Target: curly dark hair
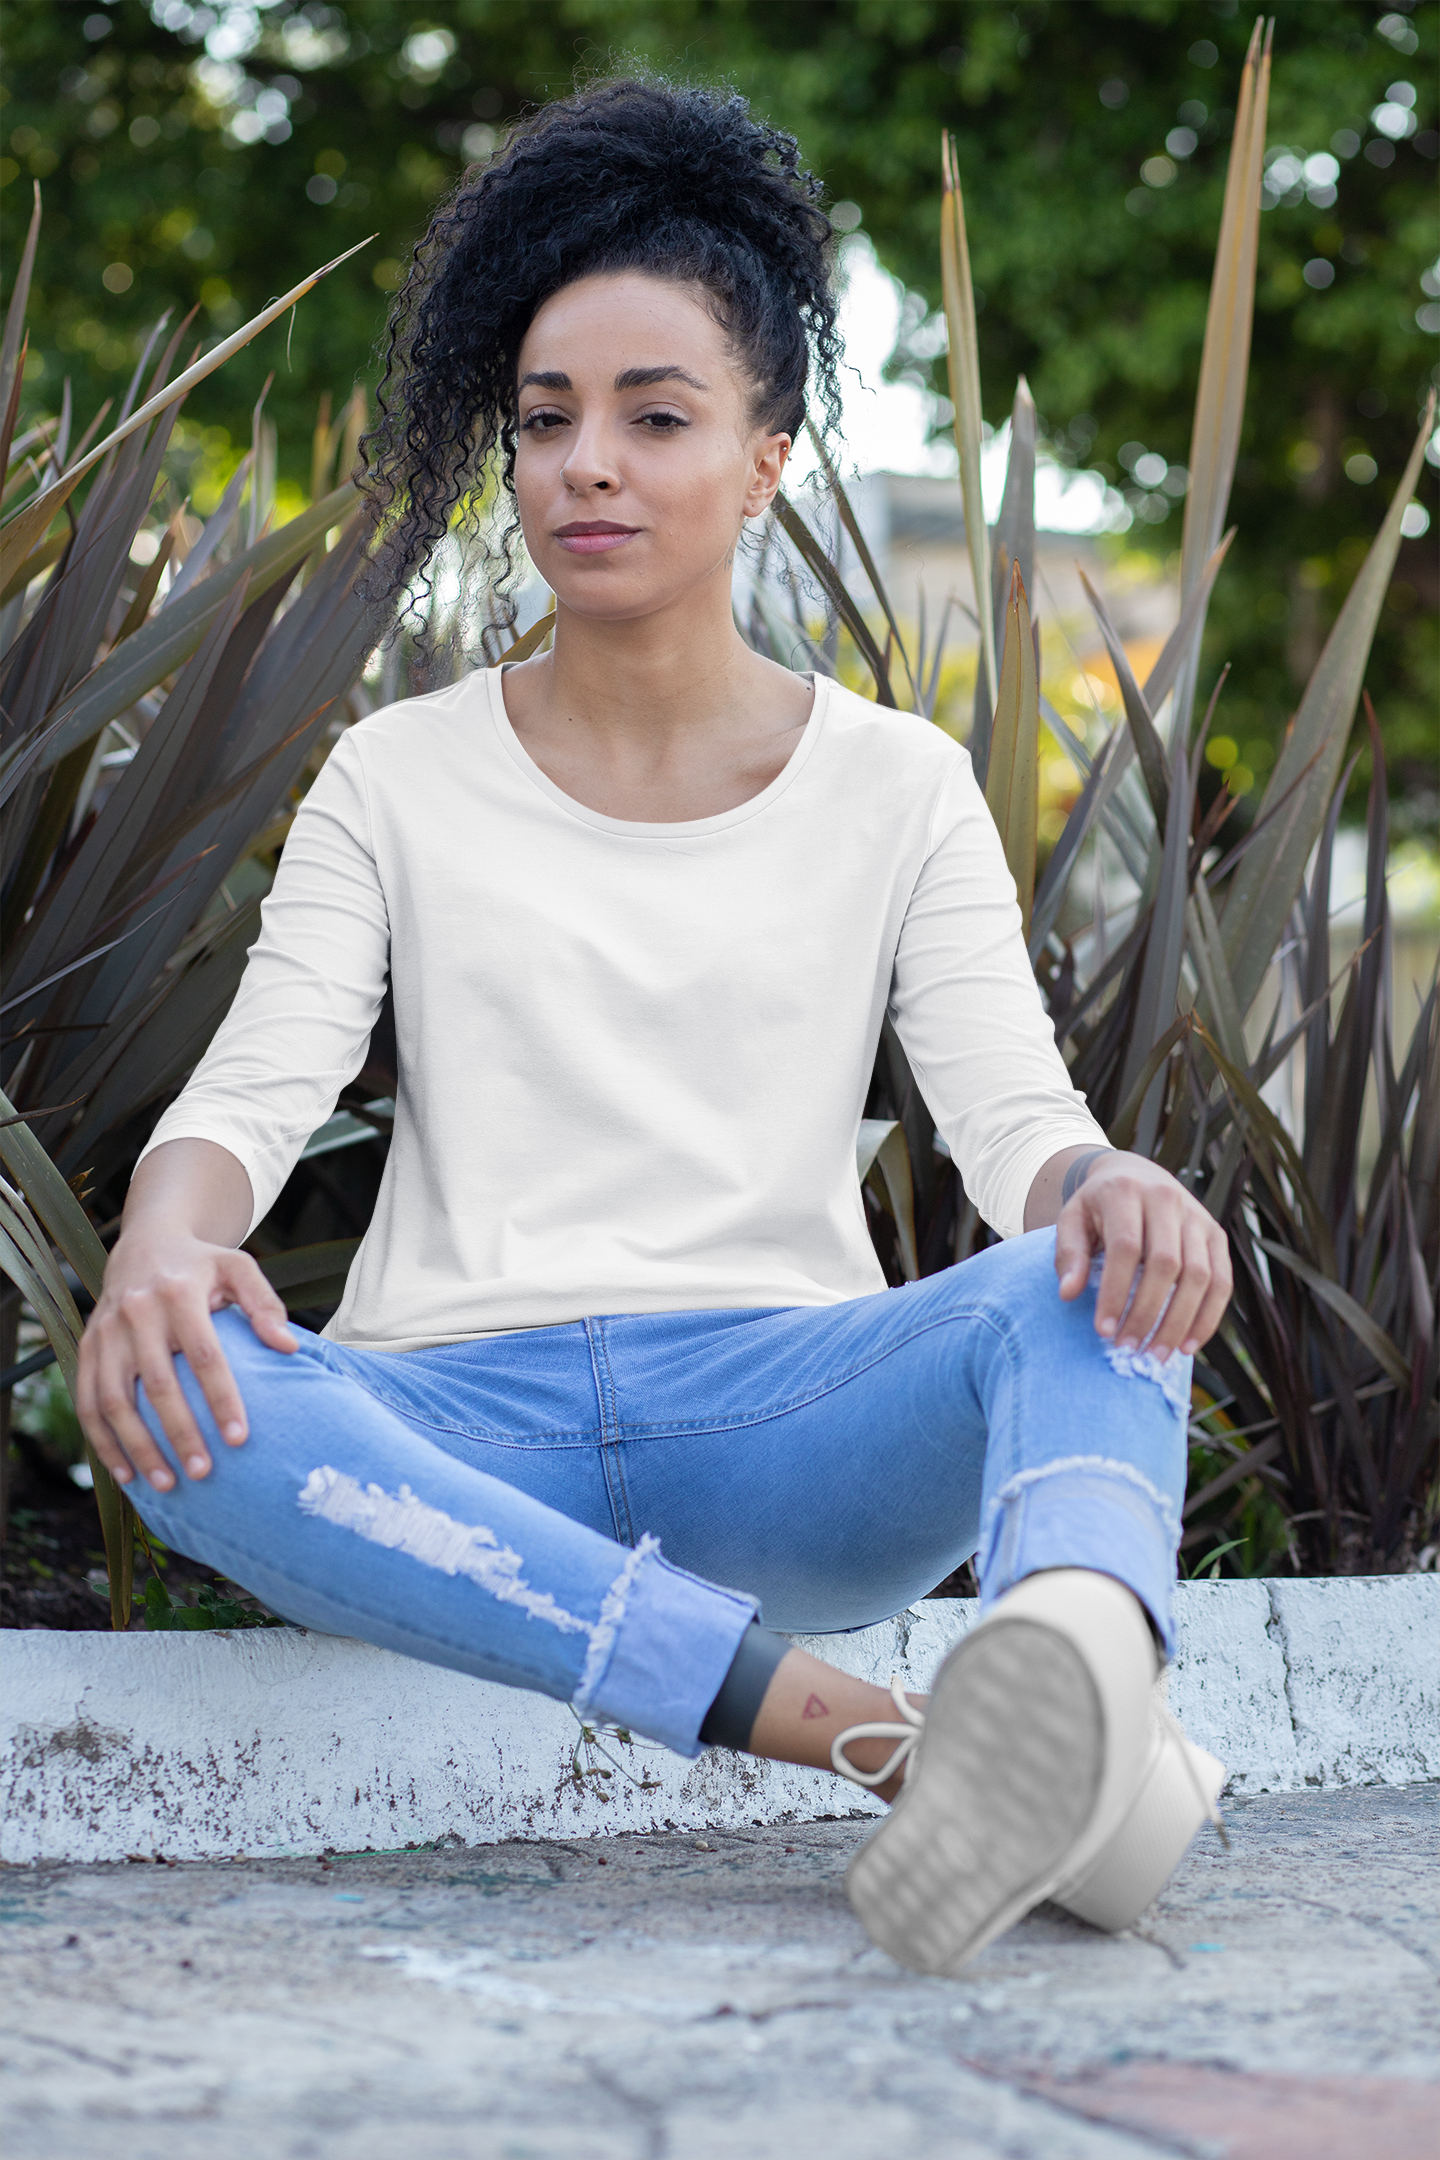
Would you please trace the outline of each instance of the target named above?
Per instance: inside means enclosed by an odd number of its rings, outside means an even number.
[[[801,167],[795,139],[754,119],[743,97],[652,79],[626,79],[590,87],[544,108],[518,128],[499,158],[465,178],[436,214],[415,255],[389,321],[376,423],[363,444],[360,475],[374,532],[369,577],[372,601],[386,605],[411,581],[424,594],[427,565],[463,496],[474,496],[497,449],[501,480],[513,500],[518,354],[532,317],[549,296],[587,274],[633,269],[700,284],[754,385],[753,418],[765,431],[798,434],[805,417],[807,377],[814,363],[820,433],[838,427],[840,344],[829,272],[833,229],[819,206],[820,184]],[[489,562],[500,586],[511,571],[514,516]]]

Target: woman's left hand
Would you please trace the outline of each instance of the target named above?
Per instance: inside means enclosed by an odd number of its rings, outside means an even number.
[[[1168,1172],[1141,1156],[1115,1150],[1097,1154],[1085,1167],[1081,1184],[1058,1214],[1055,1258],[1062,1300],[1072,1301],[1086,1289],[1093,1255],[1103,1251],[1104,1263],[1094,1322],[1100,1335],[1116,1340],[1124,1314],[1122,1348],[1137,1349],[1154,1333],[1148,1345],[1162,1361],[1174,1350],[1193,1354],[1218,1328],[1233,1288],[1227,1236],[1200,1202]],[[1138,1270],[1138,1286],[1128,1315],[1124,1309]]]

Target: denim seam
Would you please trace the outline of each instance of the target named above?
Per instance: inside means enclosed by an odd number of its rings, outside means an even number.
[[[543,1433],[523,1438],[465,1425],[447,1425],[420,1417],[411,1411],[388,1403],[381,1397],[376,1399],[410,1424],[421,1427],[428,1432],[448,1433],[483,1446],[510,1449],[518,1453],[531,1448],[553,1451],[594,1451],[599,1444],[596,1434],[559,1434]]]
[[[454,1433],[460,1437],[492,1445],[523,1447],[534,1445],[592,1448],[596,1445],[595,1435],[574,1428],[560,1429],[517,1438],[464,1424],[453,1424],[421,1415],[406,1401],[394,1398],[371,1382],[364,1374],[332,1356],[335,1346],[317,1337],[318,1361],[333,1375],[356,1385],[372,1399],[407,1422],[431,1431]],[[308,1346],[302,1344],[302,1354]]]
[[[599,1318],[587,1317],[584,1323],[600,1424],[600,1437],[602,1445],[612,1436],[614,1419],[613,1380],[604,1352],[602,1331],[603,1323]]]
[[[986,1312],[960,1307],[916,1325],[879,1350],[829,1378],[825,1384],[793,1397],[718,1421],[699,1419],[626,1423],[619,1419],[612,1371],[601,1319],[586,1319],[585,1326],[601,1424],[600,1443],[602,1451],[624,1440],[663,1439],[683,1434],[698,1436],[742,1429],[785,1416],[834,1393],[923,1336],[958,1319],[984,1324],[1008,1344],[1007,1327]],[[507,1442],[489,1433],[477,1433],[465,1426],[449,1426],[415,1416],[344,1367],[331,1367],[397,1414],[435,1429],[496,1444],[527,1445],[528,1441]],[[583,1435],[567,1445],[595,1446],[594,1438]],[[548,1442],[557,1436],[541,1435],[535,1438]]]
[[[999,1511],[1026,1490],[1049,1477],[1078,1471],[1093,1475],[1103,1474],[1131,1484],[1141,1491],[1156,1510],[1162,1525],[1174,1543],[1178,1543],[1182,1526],[1172,1502],[1144,1473],[1122,1459],[1087,1455],[1062,1458],[1015,1473],[994,1494],[986,1507],[981,1527],[981,1547],[986,1544]]]
[[[826,1398],[924,1335],[961,1318],[988,1327],[1010,1351],[1008,1324],[982,1312],[961,1309],[918,1325],[869,1357],[833,1377],[822,1387],[758,1410],[736,1414],[726,1420],[681,1420],[617,1426],[617,1435],[627,1442],[648,1439],[663,1439],[683,1434],[695,1437],[746,1428],[789,1415],[793,1411]]]
[[[601,1316],[584,1320],[601,1420],[601,1446],[645,1438],[661,1439],[685,1433],[697,1436],[741,1429],[781,1417],[827,1397],[926,1334],[961,1319],[983,1324],[1009,1345],[1008,1325],[987,1312],[961,1306],[914,1326],[877,1351],[829,1378],[823,1386],[753,1411],[739,1412],[724,1420],[647,1421],[632,1425],[620,1420]],[[465,1432],[467,1428],[438,1426],[434,1429]]]
[[[630,1515],[628,1495],[620,1465],[616,1391],[602,1316],[585,1319],[585,1326],[601,1421],[600,1457],[616,1540],[623,1545],[634,1547],[634,1530]]]
[[[553,1448],[592,1449],[597,1445],[595,1435],[576,1431],[541,1432],[521,1439],[467,1424],[453,1424],[419,1414],[411,1405],[394,1400],[382,1392],[370,1387],[355,1375],[346,1373],[341,1376],[353,1380],[370,1398],[407,1423],[428,1431],[448,1433],[480,1444],[511,1447],[521,1450],[530,1446]]]

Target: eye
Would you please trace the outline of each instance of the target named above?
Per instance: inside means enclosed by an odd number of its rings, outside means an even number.
[[[568,424],[567,416],[562,412],[542,408],[532,410],[520,424],[522,432],[532,432],[543,436],[557,428]]]
[[[671,412],[661,410],[637,415],[637,424],[658,433],[679,431],[688,427],[690,423],[681,416]]]

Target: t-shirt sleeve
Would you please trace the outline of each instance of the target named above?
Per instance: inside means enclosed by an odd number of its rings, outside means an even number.
[[[216,1142],[237,1157],[248,1174],[255,1200],[251,1229],[268,1213],[311,1134],[332,1114],[340,1091],[360,1070],[385,993],[389,953],[389,917],[374,857],[364,771],[357,742],[348,733],[340,738],[291,825],[273,888],[261,907],[261,927],[228,1014],[179,1097],[160,1119],[141,1157],[173,1138],[197,1138]]]
[[[1004,1237],[1021,1233],[1029,1188],[1042,1165],[1061,1149],[1109,1145],[1068,1076],[1027,957],[1016,890],[997,829],[975,779],[968,754],[960,752],[941,788],[931,825],[929,849],[904,917],[894,968],[889,1012],[923,1094],[981,1216]]]

